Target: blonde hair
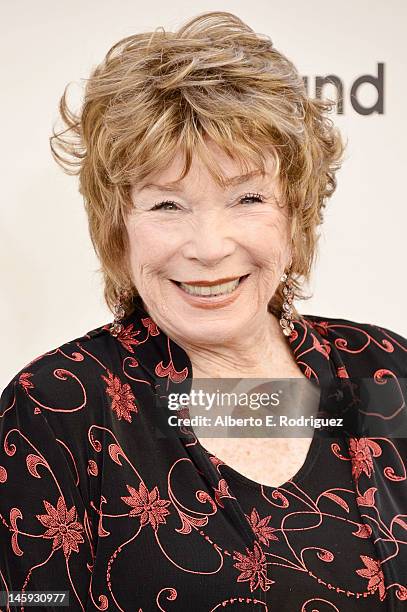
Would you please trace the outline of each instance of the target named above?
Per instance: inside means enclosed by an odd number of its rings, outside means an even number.
[[[287,205],[290,219],[293,258],[291,272],[295,299],[310,299],[303,291],[302,284],[309,279],[317,250],[318,235],[317,228],[323,221],[323,209],[336,188],[336,171],[340,167],[345,146],[338,130],[327,115],[335,103],[330,100],[312,99],[307,96],[303,79],[291,61],[277,50],[268,36],[256,33],[238,17],[228,12],[217,11],[200,14],[172,33],[159,27],[153,32],[134,34],[115,43],[87,80],[81,110],[75,114],[67,105],[67,85],[58,106],[65,128],[57,133],[54,128],[50,141],[53,156],[66,173],[79,176],[79,190],[83,197],[93,246],[101,264],[99,271],[103,273],[105,301],[112,312],[120,287],[130,288],[130,295],[122,302],[127,315],[132,312],[132,297],[139,294],[131,281],[127,257],[129,244],[124,219],[131,204],[129,192],[132,186],[171,162],[176,149],[181,151],[185,162],[181,179],[188,173],[193,154],[199,155],[215,180],[223,186],[224,176],[205,145],[205,137],[211,137],[232,159],[240,161],[245,173],[250,170],[248,162],[265,173],[265,152],[272,152],[279,177],[282,200]],[[269,310],[279,317],[284,297],[281,283],[269,304]],[[294,306],[293,315],[299,316]]]

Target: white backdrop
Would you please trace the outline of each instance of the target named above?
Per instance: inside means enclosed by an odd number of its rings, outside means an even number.
[[[337,3],[315,0],[311,4],[299,0],[283,3],[275,0],[195,1],[192,7],[187,1],[95,0],[72,0],[61,4],[51,0],[34,2],[15,0],[0,5],[2,29],[0,40],[2,64],[1,127],[1,253],[0,311],[1,323],[0,389],[34,357],[113,319],[103,300],[101,280],[87,229],[87,222],[76,178],[64,175],[51,156],[48,139],[58,115],[57,104],[67,82],[78,83],[71,87],[71,100],[80,102],[81,88],[92,67],[100,62],[111,45],[126,35],[162,26],[169,31],[196,14],[211,10],[232,11],[257,31],[270,35],[276,47],[290,58],[309,81],[309,94],[314,96],[316,76],[336,75],[344,82],[344,113],[332,116],[349,142],[343,167],[338,174],[338,188],[327,209],[320,246],[320,253],[310,289],[314,298],[296,303],[300,312],[378,324],[407,336],[406,240],[407,212],[403,181],[407,172],[405,102],[407,91],[405,76],[406,49],[405,36],[407,5],[403,0],[362,0]],[[362,75],[378,76],[378,64],[384,64],[383,112],[361,115],[350,102],[351,85]],[[371,108],[377,101],[377,88],[367,81],[356,90],[358,104]],[[330,98],[335,94],[330,84],[322,92]]]

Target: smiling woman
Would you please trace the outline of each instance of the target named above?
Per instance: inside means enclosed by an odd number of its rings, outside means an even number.
[[[203,199],[199,214],[214,200],[207,196],[207,176],[212,178],[211,195],[221,199],[223,207],[236,215],[244,225],[245,204],[237,201],[249,191],[259,191],[256,181],[241,181],[259,175],[269,205],[255,212],[259,215],[264,212],[269,223],[271,203],[278,200],[291,222],[289,239],[293,257],[291,281],[296,298],[304,297],[304,284],[309,278],[315,256],[319,225],[323,219],[323,209],[336,187],[335,174],[341,163],[344,147],[340,134],[328,115],[335,102],[308,97],[301,77],[292,62],[277,50],[268,36],[255,33],[237,17],[228,13],[214,12],[193,19],[176,32],[160,31],[133,35],[116,43],[88,79],[81,113],[77,117],[68,107],[66,89],[59,106],[66,128],[51,138],[51,148],[56,159],[68,173],[78,173],[88,215],[91,236],[102,265],[107,302],[113,310],[121,288],[128,290],[121,302],[127,314],[133,310],[132,297],[143,293],[127,272],[128,234],[123,231],[124,220],[136,203],[139,213],[152,209],[188,215],[193,202]],[[282,284],[276,283],[269,302],[270,311],[279,317],[284,299]],[[180,187],[188,188],[188,200],[163,206],[169,195],[181,195]],[[177,219],[153,218],[156,223],[178,223]],[[199,181],[199,168],[206,172]],[[292,314],[298,314],[293,303]],[[193,160],[192,176],[188,177]]]
[[[273,155],[264,153],[265,175],[240,178],[238,164],[227,156],[213,140],[206,139],[205,145],[222,171],[227,187],[217,184],[201,159],[194,157],[188,173],[178,185],[171,201],[165,200],[165,190],[157,186],[146,191],[145,187],[135,185],[131,191],[132,206],[125,217],[129,248],[129,266],[132,280],[142,298],[144,306],[162,329],[188,352],[195,369],[204,367],[209,376],[213,376],[216,354],[229,354],[230,367],[217,372],[217,376],[259,374],[259,366],[270,349],[277,350],[277,338],[285,345],[281,332],[275,333],[275,342],[271,342],[270,334],[278,319],[268,311],[268,303],[275,293],[291,254],[289,217],[287,207],[280,200],[278,181],[273,175]],[[167,167],[151,177],[162,185],[174,184],[182,169],[182,155],[178,152]],[[253,321],[253,330],[257,330],[257,340],[241,341],[241,346],[231,351],[226,339],[234,340],[247,321]],[[236,364],[243,349],[247,353],[240,369]],[[271,375],[271,364],[280,361],[274,356],[267,367],[267,375]]]
[[[334,189],[345,145],[328,115],[334,102],[309,98],[297,69],[264,34],[258,34],[233,14],[219,11],[200,14],[172,33],[161,28],[117,41],[87,79],[82,105],[76,114],[69,109],[65,90],[59,105],[64,129],[52,133],[50,150],[67,173],[78,174],[94,248],[100,260],[105,299],[115,319],[32,359],[7,385],[0,402],[0,581],[9,603],[11,591],[67,591],[70,610],[149,611],[155,610],[212,612],[233,605],[233,610],[335,610],[343,612],[398,610],[406,601],[407,428],[405,386],[398,381],[407,377],[407,340],[394,331],[368,323],[299,313],[293,301],[307,298],[304,287],[311,275],[325,206]],[[208,412],[202,403],[194,404],[192,390],[202,400],[212,388],[245,388],[246,396],[263,389],[278,402],[253,414],[253,403],[243,408],[237,401],[230,416],[225,402]],[[272,417],[284,417],[282,422],[322,422],[318,417],[345,417],[346,428],[316,428],[302,434],[274,429]],[[173,394],[187,397],[175,418],[168,400]],[[202,435],[182,423],[210,423]],[[372,382],[370,396],[358,387],[359,378]],[[375,435],[364,426],[367,415],[375,423]]]

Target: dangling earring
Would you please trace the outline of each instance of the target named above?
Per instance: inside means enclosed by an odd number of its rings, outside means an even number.
[[[109,329],[112,336],[116,337],[120,334],[123,329],[123,325],[121,322],[125,315],[125,310],[123,306],[123,300],[129,296],[129,290],[122,288],[120,288],[118,292],[118,296],[116,301],[114,305],[114,320]]]
[[[280,322],[284,335],[290,336],[294,329],[294,325],[292,319],[293,313],[292,309],[292,305],[294,297],[294,292],[293,287],[292,280],[290,276],[292,261],[291,259],[288,271],[284,273],[281,277],[280,281],[286,284],[283,287],[284,302],[283,300]]]

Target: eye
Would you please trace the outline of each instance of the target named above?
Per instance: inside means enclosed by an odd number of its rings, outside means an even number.
[[[247,194],[246,194],[240,198],[240,201],[247,200],[247,199],[256,200],[262,202],[264,201],[264,196],[258,193],[249,193]]]
[[[166,205],[177,206],[177,204],[173,201],[172,201],[166,200],[168,201],[159,202],[155,204],[154,205],[151,209],[152,210],[159,210],[164,209],[165,204]],[[165,210],[174,210],[174,208],[170,209],[169,208],[165,208]]]
[[[177,206],[176,202],[169,200],[158,202],[158,203],[154,204],[151,210],[175,210]],[[264,202],[265,197],[258,193],[248,193],[240,198],[240,201],[247,200],[247,199],[256,200],[259,202]],[[174,208],[168,208],[169,206]]]

